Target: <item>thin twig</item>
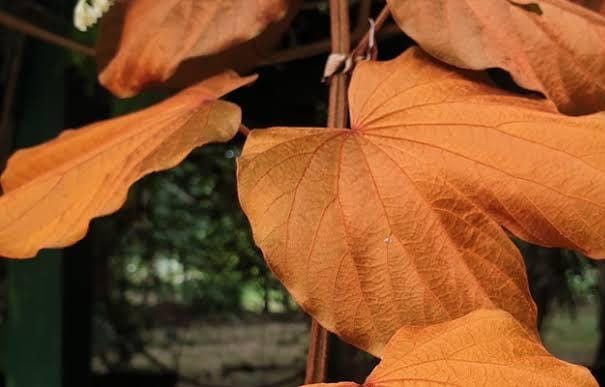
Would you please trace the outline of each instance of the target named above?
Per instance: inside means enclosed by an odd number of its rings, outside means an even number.
[[[310,333],[305,380],[305,384],[320,383],[325,380],[328,348],[328,332],[313,318]],[[332,53],[337,54],[348,54],[350,47],[348,0],[330,0],[330,29]],[[346,99],[347,79],[347,74],[338,74],[330,79],[330,88],[327,127],[346,127],[347,115],[347,103]]]
[[[363,54],[367,47],[369,43],[370,35],[369,29],[359,42],[351,54],[352,57],[355,58]],[[390,11],[388,5],[385,5],[377,17],[374,24],[374,31],[376,32],[380,30],[387,19],[390,15]]]
[[[12,142],[12,135],[13,129],[11,125],[11,117],[18,84],[19,76],[22,63],[25,39],[23,35],[19,34],[15,37],[13,47],[11,47],[11,54],[8,60],[9,61],[7,78],[4,90],[4,94],[0,116],[0,170],[4,169],[4,163],[9,153]]]
[[[260,65],[273,65],[303,59],[324,53],[330,50],[330,39],[325,39],[320,41],[298,46],[291,48],[277,51],[261,62]]]
[[[325,379],[327,365],[328,343],[328,338],[329,332],[324,328],[314,319],[312,319],[309,340],[305,378],[305,384],[320,383],[324,381]]]
[[[361,0],[359,6],[356,22],[356,26],[353,30],[352,37],[352,41],[356,41],[359,37],[363,35],[367,28],[368,24],[368,20],[371,14],[371,10],[372,0]]]
[[[240,124],[239,128],[238,129],[239,133],[240,133],[245,137],[247,137],[249,135],[250,131],[250,129],[246,126],[244,124]]]
[[[34,37],[52,44],[74,51],[81,53],[88,56],[94,56],[96,51],[92,48],[46,30],[32,24],[28,22],[3,11],[0,11],[0,26],[23,33],[23,34]]]
[[[260,63],[260,65],[273,65],[293,61],[310,57],[328,52],[331,48],[331,39],[325,39],[320,41],[283,50],[274,53]],[[354,30],[351,36],[351,40],[358,41],[367,30],[367,24],[370,13],[371,5],[371,0],[361,0]]]
[[[340,0],[330,0],[331,30],[332,53],[336,53],[347,54],[350,49],[349,16],[348,9],[348,1]],[[328,127],[345,128],[347,121],[347,104],[346,91],[347,87],[346,83],[347,79],[346,75],[342,74],[332,78],[330,85],[330,94],[328,110]]]
[[[258,65],[261,66],[267,66],[285,63],[293,61],[300,60],[329,52],[331,45],[330,39],[323,39],[323,40],[316,42],[298,46],[292,48],[276,51]],[[394,35],[401,34],[401,30],[395,25],[390,24],[375,32],[378,38],[386,38]],[[367,29],[367,23],[364,23],[364,29],[361,31],[355,31],[351,36],[353,42],[358,42]]]

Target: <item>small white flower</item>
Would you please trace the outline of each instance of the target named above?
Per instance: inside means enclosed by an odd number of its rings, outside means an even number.
[[[81,31],[85,31],[97,22],[100,17],[111,7],[115,0],[79,0],[74,10],[74,16],[73,20],[75,27]]]

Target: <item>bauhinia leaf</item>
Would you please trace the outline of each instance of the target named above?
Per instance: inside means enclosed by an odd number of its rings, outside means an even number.
[[[294,6],[298,0],[149,0],[131,0],[120,4],[116,4],[110,11],[111,24],[103,23],[98,44],[102,62],[107,54],[113,51],[113,46],[119,42],[115,55],[103,69],[99,76],[100,82],[117,96],[126,97],[134,95],[146,85],[165,81],[172,76],[180,63],[185,59],[215,54],[249,40],[262,33],[267,26],[282,19],[287,13],[290,6]],[[260,45],[271,44],[279,34],[271,33]],[[200,72],[208,74],[207,69],[201,68]]]
[[[374,370],[362,386],[367,387],[432,386],[481,386],[516,387],[521,386],[544,387],[592,387],[598,385],[588,370],[582,367],[561,361],[550,355],[538,341],[532,336],[509,314],[499,310],[480,310],[455,320],[420,329],[402,327],[387,344],[382,361]],[[318,387],[354,387],[359,385],[355,383],[307,385]]]
[[[64,131],[58,138],[38,146],[18,151],[9,159],[7,167],[1,178],[4,195],[0,197],[0,256],[19,258],[33,257],[41,248],[63,247],[75,242],[83,237],[92,218],[114,212],[124,203],[129,186],[147,173],[174,167],[194,148],[209,142],[229,141],[235,134],[240,124],[241,112],[236,105],[215,99],[234,89],[252,81],[255,77],[241,78],[232,72],[226,72],[190,88],[152,107],[133,114],[92,124],[77,130]]]
[[[535,308],[529,294],[523,261],[500,225],[526,240],[543,245],[574,248],[594,257],[605,257],[605,238],[600,234],[605,225],[605,115],[571,117],[558,115],[549,102],[518,97],[464,76],[433,61],[420,50],[411,49],[392,61],[360,63],[355,69],[349,91],[352,129],[280,128],[253,131],[246,142],[238,169],[238,185],[241,204],[251,223],[256,242],[262,250],[270,267],[304,309],[328,329],[378,357],[387,341],[400,326],[425,326],[457,318],[477,309],[502,309],[510,313],[532,332],[535,328]]]
[[[542,92],[555,103],[561,112],[572,114],[582,114],[605,110],[605,17],[566,0],[387,0],[394,18],[399,26],[428,52],[443,61],[462,68],[477,69],[500,67],[510,72],[514,80],[523,87]],[[541,12],[528,10],[530,6]]]

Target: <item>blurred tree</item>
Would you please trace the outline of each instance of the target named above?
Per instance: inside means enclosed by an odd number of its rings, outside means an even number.
[[[591,275],[594,271],[594,262],[573,251],[554,248],[545,248],[514,239],[522,254],[525,259],[531,293],[538,308],[538,328],[542,329],[545,318],[553,308],[565,309],[574,317],[578,303],[587,302],[587,296],[596,294],[596,280]]]

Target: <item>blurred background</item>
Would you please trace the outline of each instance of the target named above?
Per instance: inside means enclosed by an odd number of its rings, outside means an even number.
[[[20,387],[125,386],[281,387],[301,384],[304,373],[309,321],[267,269],[251,238],[249,226],[238,205],[234,167],[244,139],[239,136],[229,144],[211,145],[195,151],[176,169],[148,176],[131,189],[126,205],[116,214],[94,221],[86,239],[63,251],[43,251],[37,259],[26,261],[0,261],[0,386]],[[74,0],[0,0],[0,167],[13,150],[45,141],[65,128],[71,128],[143,108],[171,94],[172,90],[154,90],[127,100],[116,100],[96,83],[96,63],[86,50],[94,45],[96,31],[78,32],[70,25]],[[601,304],[605,290],[605,268],[571,251],[541,248],[517,242],[526,259],[532,292],[540,309],[540,332],[549,351],[563,359],[588,366],[599,376],[605,356],[600,336],[605,326]],[[278,47],[279,52],[311,44],[317,46],[299,60],[280,59],[254,69],[261,75],[253,86],[238,90],[227,98],[243,106],[245,124],[252,128],[280,125],[325,126],[327,87],[320,82],[328,45],[328,17],[326,1],[305,1]],[[333,339],[328,367],[331,380],[362,380],[377,361]],[[394,57],[413,42],[387,25],[379,41],[380,58]],[[383,1],[359,1],[351,1],[351,19],[357,31],[366,29],[367,13],[376,14]],[[515,88],[504,73],[494,70],[490,74],[502,87]],[[47,42],[54,36],[64,37],[68,42]]]

